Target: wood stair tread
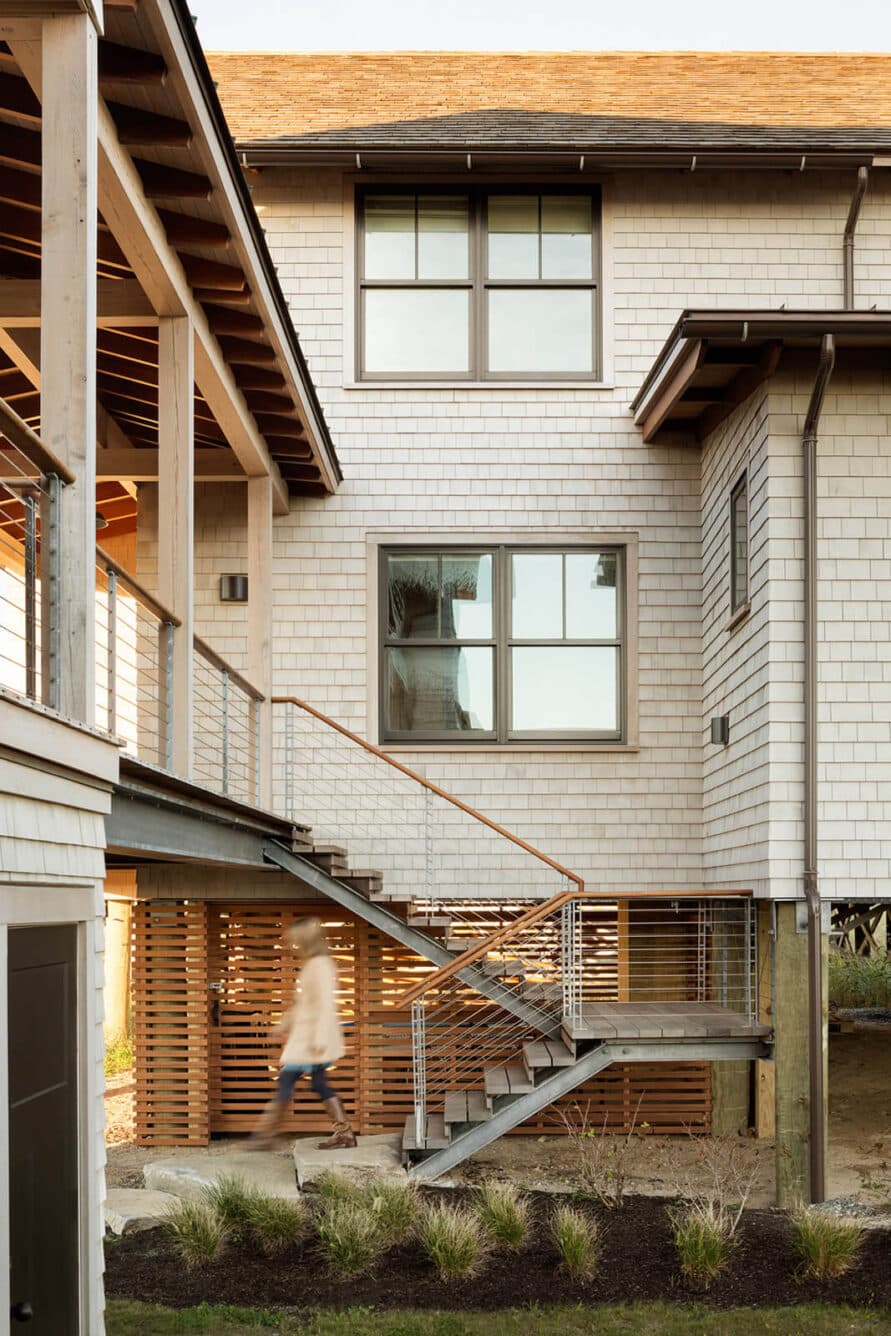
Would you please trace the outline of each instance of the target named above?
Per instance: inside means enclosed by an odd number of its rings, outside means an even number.
[[[527,1069],[565,1067],[572,1066],[575,1061],[575,1057],[568,1047],[561,1040],[543,1040],[526,1043],[523,1048],[524,1060]]]
[[[529,1077],[523,1066],[519,1064],[507,1064],[503,1066],[490,1067],[485,1069],[485,1085],[487,1097],[491,1099],[498,1096],[527,1093],[535,1088],[534,1083]]]
[[[414,1114],[410,1113],[406,1117],[403,1136],[403,1150],[410,1151],[443,1149],[451,1144],[442,1113],[428,1114],[426,1122],[426,1133],[422,1143],[417,1140]]]

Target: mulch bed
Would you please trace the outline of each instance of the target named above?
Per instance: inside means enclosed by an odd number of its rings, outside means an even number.
[[[204,1302],[255,1306],[344,1309],[358,1304],[383,1309],[493,1310],[535,1304],[580,1302],[589,1305],[634,1301],[705,1302],[718,1308],[820,1302],[861,1307],[891,1307],[891,1231],[868,1230],[856,1269],[836,1281],[822,1282],[802,1279],[787,1217],[771,1210],[747,1211],[741,1224],[738,1244],[726,1273],[705,1296],[683,1285],[664,1201],[645,1197],[630,1198],[620,1210],[607,1211],[590,1203],[576,1203],[597,1215],[604,1228],[603,1251],[596,1276],[589,1284],[577,1285],[562,1273],[548,1238],[547,1222],[556,1198],[532,1193],[535,1226],[526,1249],[519,1255],[493,1254],[482,1273],[471,1281],[440,1282],[423,1252],[414,1243],[391,1251],[371,1276],[344,1281],[330,1275],[312,1239],[269,1260],[242,1245],[229,1244],[218,1262],[188,1271],[164,1230],[156,1230],[112,1241],[106,1249],[106,1290],[109,1296],[186,1308]],[[448,1192],[446,1199],[457,1203],[465,1194]]]

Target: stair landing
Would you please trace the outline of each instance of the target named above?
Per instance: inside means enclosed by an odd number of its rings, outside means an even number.
[[[574,1040],[677,1040],[701,1038],[752,1039],[770,1035],[770,1026],[751,1022],[747,1016],[714,1003],[682,1002],[649,1003],[639,1002],[584,1003],[581,1023],[574,1023],[564,1020],[564,1030]]]

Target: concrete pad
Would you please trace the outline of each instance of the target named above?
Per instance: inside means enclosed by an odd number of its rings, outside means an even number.
[[[117,1236],[145,1231],[162,1225],[169,1209],[178,1201],[177,1197],[167,1192],[154,1190],[130,1188],[109,1188],[107,1192],[104,1207],[106,1229]]]
[[[145,1187],[169,1193],[186,1200],[202,1200],[206,1189],[225,1177],[236,1177],[267,1195],[292,1200],[299,1196],[294,1167],[289,1157],[267,1152],[233,1152],[229,1154],[210,1154],[201,1151],[146,1163],[144,1170]]]
[[[319,1136],[295,1141],[293,1153],[300,1190],[313,1190],[317,1176],[325,1170],[334,1170],[355,1182],[362,1182],[369,1178],[381,1175],[399,1177],[407,1176],[402,1164],[402,1138],[400,1134],[359,1136],[356,1148],[340,1148],[333,1150],[318,1150]]]

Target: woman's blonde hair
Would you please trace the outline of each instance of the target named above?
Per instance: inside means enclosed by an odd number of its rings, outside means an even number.
[[[310,916],[296,921],[288,930],[288,938],[299,950],[304,957],[308,957],[321,954],[327,954],[328,947],[322,922],[318,917]]]

